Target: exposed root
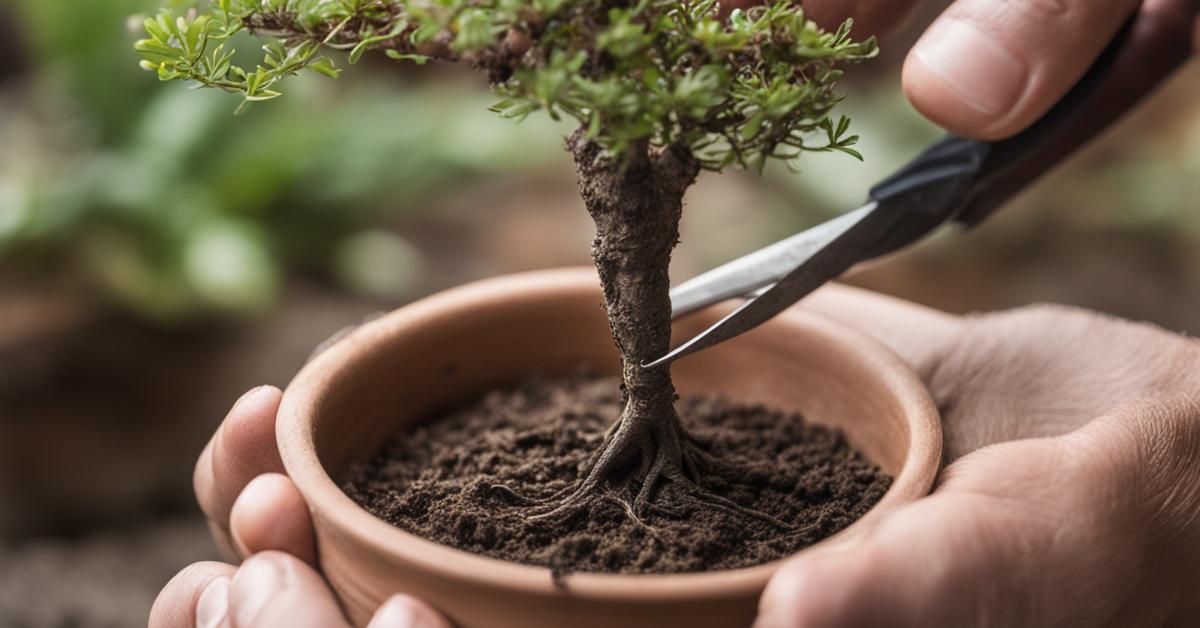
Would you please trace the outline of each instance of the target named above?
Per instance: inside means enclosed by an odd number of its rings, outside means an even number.
[[[644,521],[634,510],[632,504],[610,492],[602,495],[602,499],[621,507],[624,512],[629,519],[649,536],[657,540],[661,540],[661,538],[655,529]]]
[[[651,514],[676,519],[682,519],[688,515],[685,510],[658,503],[645,504],[646,511]]]
[[[795,527],[767,513],[743,506],[703,488],[699,483],[704,472],[719,464],[716,458],[702,448],[696,440],[681,427],[677,416],[670,421],[638,422],[624,416],[609,432],[585,477],[572,487],[546,498],[532,499],[503,486],[492,487],[518,504],[529,507],[527,518],[532,521],[562,520],[584,513],[599,501],[615,504],[640,528],[653,534],[653,527],[644,519],[648,514],[678,518],[686,516],[687,506],[712,508],[732,516],[764,522],[783,532],[795,531]],[[663,491],[670,493],[669,505],[657,499]]]
[[[706,490],[689,480],[685,479],[673,484],[691,492],[694,500],[708,507],[725,512],[732,515],[738,515],[767,523],[784,532],[790,532],[797,531],[796,527],[762,511],[742,506],[726,498]]]
[[[519,505],[526,506],[536,505],[540,501],[529,497],[522,495],[505,485],[499,484],[493,484],[488,486],[489,489],[500,494]]]

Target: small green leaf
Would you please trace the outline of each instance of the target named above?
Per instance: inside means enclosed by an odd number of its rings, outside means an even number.
[[[390,31],[385,34],[365,38],[356,45],[351,52],[348,59],[350,64],[356,64],[367,50],[374,45],[398,37],[407,27],[407,22],[400,21],[393,25]]]
[[[322,57],[316,61],[309,64],[306,69],[308,69],[331,78],[340,78],[341,70],[336,67],[332,60],[326,57]]]
[[[759,133],[766,118],[766,114],[760,111],[752,116],[748,122],[741,127],[740,134],[742,139],[747,140],[751,139]]]
[[[401,61],[410,61],[415,63],[418,65],[423,65],[428,62],[430,58],[424,55],[403,53],[393,50],[387,50],[385,54],[391,59]]]
[[[864,161],[863,155],[859,151],[842,146],[834,148],[837,150],[851,156],[860,161]]]
[[[252,96],[246,96],[245,100],[249,102],[259,102],[272,100],[283,95],[279,92],[270,90],[263,90]]]

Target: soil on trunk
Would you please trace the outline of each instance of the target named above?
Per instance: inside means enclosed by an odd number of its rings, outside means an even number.
[[[531,382],[516,390],[493,392],[473,405],[396,437],[376,457],[351,466],[343,478],[342,489],[378,517],[433,541],[494,558],[550,567],[558,572],[676,573],[745,567],[787,556],[846,527],[870,509],[890,486],[890,479],[849,446],[840,433],[804,421],[801,416],[705,397],[685,398],[678,409],[697,449],[723,461],[696,480],[699,489],[727,497],[732,504],[791,524],[785,529],[729,509],[715,509],[691,499],[684,492],[663,491],[642,518],[632,518],[623,499],[605,490],[586,507],[555,518],[530,518],[526,499],[548,500],[577,488],[593,467],[590,454],[612,437],[605,433],[622,414],[624,405],[616,378],[578,377],[573,379]]]
[[[704,450],[684,428],[674,407],[676,396],[668,365],[651,369],[642,367],[670,350],[671,316],[669,268],[671,253],[677,243],[684,195],[697,176],[701,167],[685,144],[675,144],[654,148],[646,141],[633,144],[616,157],[587,137],[582,127],[567,142],[576,164],[582,199],[597,228],[592,253],[602,286],[607,317],[622,366],[621,390],[624,395],[621,413],[595,451],[580,482],[559,493],[536,500],[504,484],[499,487],[514,499],[528,503],[531,520],[569,518],[602,502],[617,503],[634,523],[646,529],[646,514],[664,509],[659,496],[664,492],[672,493],[671,501],[705,507],[788,530],[792,525],[758,509],[748,508],[702,486],[703,475],[720,472],[725,463]]]
[[[596,451],[586,474],[576,487],[536,504],[534,517],[554,518],[588,508],[597,500],[618,500],[638,524],[652,505],[661,482],[699,494],[700,461],[674,409],[675,393],[668,368],[644,369],[642,365],[664,354],[670,347],[671,321],[669,262],[677,241],[684,194],[699,173],[699,165],[684,145],[652,149],[645,143],[632,145],[619,159],[609,155],[580,129],[568,141],[568,147],[575,159],[581,195],[597,229],[592,252],[602,286],[607,317],[622,365],[623,410]],[[726,509],[737,507],[715,495],[710,501]]]

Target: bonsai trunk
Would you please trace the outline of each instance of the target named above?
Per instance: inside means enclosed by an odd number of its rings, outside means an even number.
[[[651,499],[660,480],[695,480],[697,472],[687,436],[674,409],[675,392],[668,367],[646,369],[641,366],[663,355],[669,350],[671,334],[670,282],[668,272],[671,253],[677,242],[684,193],[696,178],[700,167],[685,146],[671,146],[655,151],[644,145],[634,146],[621,161],[613,158],[578,132],[568,143],[576,162],[582,198],[597,228],[592,253],[601,281],[610,328],[622,362],[623,383],[626,402],[621,418],[610,432],[582,488],[593,490],[623,478],[629,482],[633,513],[640,513]]]
[[[768,522],[786,531],[793,528],[767,514],[749,509],[700,487],[700,473],[718,463],[683,427],[673,405],[676,397],[668,366],[648,370],[642,366],[669,351],[671,331],[669,264],[672,250],[676,244],[684,194],[701,169],[686,146],[675,145],[653,150],[645,143],[633,147],[619,159],[614,159],[599,145],[586,139],[581,129],[567,141],[576,162],[581,195],[597,229],[592,254],[601,280],[610,328],[621,359],[625,401],[622,413],[593,457],[584,479],[569,491],[538,503],[533,519],[565,516],[582,512],[598,500],[618,503],[630,518],[650,530],[641,519],[647,511],[679,515],[682,507],[699,505]],[[529,501],[503,486],[495,487],[522,501]],[[670,494],[670,499],[659,499],[660,487]]]

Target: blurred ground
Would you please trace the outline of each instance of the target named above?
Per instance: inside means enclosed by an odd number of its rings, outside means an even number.
[[[36,628],[46,626],[96,626],[127,627],[143,625],[157,591],[181,565],[212,558],[212,551],[202,524],[193,518],[180,518],[112,531],[100,531],[78,539],[40,538],[0,549],[0,621],[8,628]]]
[[[191,463],[229,404],[244,390],[260,383],[284,384],[322,339],[365,316],[462,282],[518,270],[589,263],[590,225],[574,190],[571,166],[559,149],[560,128],[534,119],[518,127],[485,112],[489,100],[472,77],[437,67],[405,70],[381,64],[375,77],[347,78],[335,86],[312,80],[279,102],[234,119],[229,98],[161,87],[135,67],[124,17],[146,7],[144,0],[17,0],[0,8],[0,251],[0,626],[139,626],[156,591],[180,566],[211,554],[190,494]],[[1200,334],[1200,68],[1194,63],[1146,107],[978,230],[940,235],[925,245],[848,278],[849,282],[957,312],[1005,308],[1038,301],[1070,303]],[[674,275],[682,278],[853,207],[875,181],[939,135],[896,94],[897,51],[855,74],[847,107],[863,137],[864,164],[839,156],[807,157],[798,176],[773,167],[765,178],[739,173],[704,176],[690,195]]]

